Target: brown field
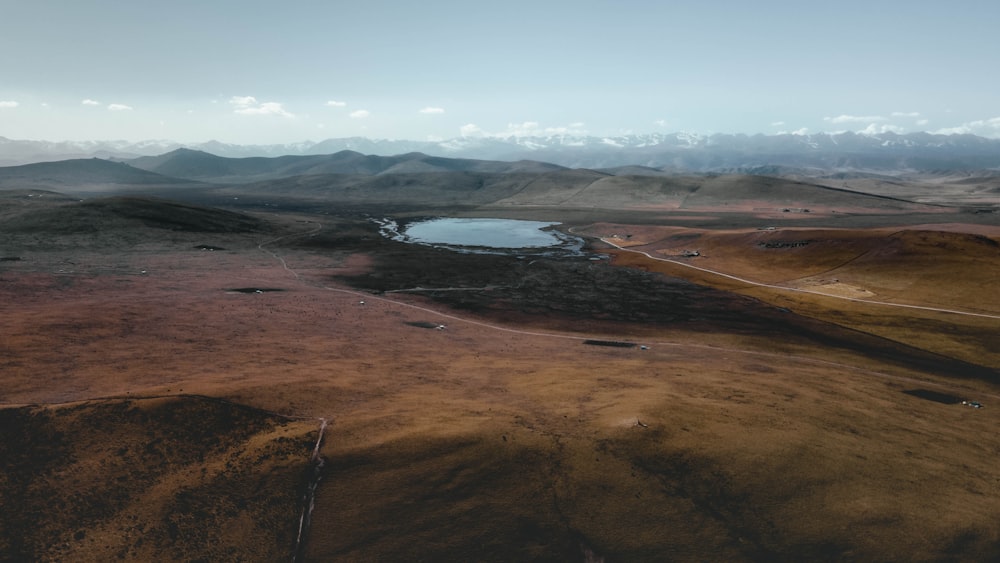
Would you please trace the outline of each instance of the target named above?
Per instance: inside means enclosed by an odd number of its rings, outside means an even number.
[[[983,561],[1000,559],[1000,413],[1000,292],[1000,228],[990,224],[907,225],[879,215],[869,228],[833,228],[820,214],[807,218],[817,223],[759,231],[739,221],[707,228],[691,222],[727,223],[726,215],[697,210],[695,218],[628,221],[629,211],[573,213],[574,231],[672,261],[655,260],[591,239],[613,262],[462,254],[386,241],[361,216],[259,213],[267,229],[166,230],[150,227],[44,237],[28,231],[3,235],[0,268],[0,376],[4,436],[0,446],[0,560],[278,560],[293,557],[320,419],[324,419],[321,478],[301,555],[302,560],[637,561],[742,560]],[[587,340],[636,343],[635,347],[587,345]],[[959,313],[897,307],[893,304],[954,310]]]

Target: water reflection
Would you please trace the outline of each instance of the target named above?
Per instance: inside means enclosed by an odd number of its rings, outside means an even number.
[[[384,219],[379,222],[383,236],[404,242],[448,248],[456,251],[490,253],[547,254],[552,253],[580,255],[583,244],[582,239],[562,232],[554,228],[560,223],[548,222],[490,218],[435,218],[411,223],[402,228],[392,219]]]

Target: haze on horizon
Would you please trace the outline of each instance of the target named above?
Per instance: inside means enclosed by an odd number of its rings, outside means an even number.
[[[7,2],[0,23],[0,46],[5,54],[0,92],[0,137],[37,140],[150,139],[266,144],[352,136],[422,140],[482,135],[619,134],[684,131],[696,133],[810,133],[838,131],[967,133],[1000,138],[999,75],[994,71],[1000,38],[993,27],[1000,17],[1000,5],[991,0],[967,0],[949,3],[856,0],[818,5],[776,0],[751,3],[715,0],[687,6],[651,1],[513,1],[485,5],[449,0],[425,4],[387,0],[362,3],[303,1],[282,4],[226,0],[207,3],[182,0],[174,3],[56,0],[44,2]]]

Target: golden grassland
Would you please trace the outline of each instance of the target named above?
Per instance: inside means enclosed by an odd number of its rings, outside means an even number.
[[[290,559],[319,417],[329,421],[321,453],[325,461],[305,552],[306,560],[839,560],[988,560],[1000,557],[1000,487],[997,380],[997,320],[859,303],[759,287],[622,251],[612,251],[616,267],[640,268],[755,297],[830,336],[829,341],[791,332],[753,333],[705,321],[686,323],[575,322],[547,315],[501,316],[488,310],[458,312],[425,295],[357,292],[338,279],[376,269],[378,247],[259,245],[264,235],[172,233],[169,238],[109,250],[84,246],[38,249],[0,269],[0,360],[5,408],[3,471],[0,541],[14,557],[82,559]],[[891,302],[996,313],[997,234],[908,230],[715,231],[615,224],[580,230],[591,236],[631,233],[629,245],[659,257],[695,247],[704,255],[688,262],[759,282],[820,289],[828,278]],[[929,400],[928,395],[982,401],[986,409]],[[649,349],[586,345],[594,339],[636,342]],[[316,223],[286,223],[306,240]],[[767,248],[759,243],[801,241],[809,245]],[[237,293],[248,286],[282,291]],[[226,250],[196,250],[197,244],[213,244]],[[420,328],[429,322],[447,325],[443,330]]]

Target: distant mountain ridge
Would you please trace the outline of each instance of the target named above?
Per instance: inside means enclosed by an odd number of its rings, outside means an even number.
[[[346,151],[381,157],[421,153],[426,156],[499,161],[540,161],[571,168],[610,168],[626,166],[642,166],[670,172],[742,172],[769,167],[778,167],[806,175],[854,171],[891,174],[915,172],[1000,170],[1000,139],[989,139],[972,135],[904,134],[887,133],[874,135],[846,132],[803,135],[754,135],[732,134],[700,135],[681,133],[611,136],[607,137],[560,135],[537,137],[507,136],[462,137],[441,141],[380,140],[356,137],[277,145],[237,145],[211,141],[205,143],[185,144],[168,141],[146,141],[138,143],[119,141],[59,142],[12,140],[0,137],[0,167],[35,162],[92,157],[129,160],[160,155],[179,149],[188,149],[228,158],[299,156],[327,156]]]
[[[51,162],[42,162],[10,167],[0,167],[0,188],[33,188],[50,189],[57,186],[110,185],[151,186],[174,186],[195,184],[186,179],[168,176],[120,163],[97,158],[75,159]]]
[[[417,152],[390,156],[368,155],[349,150],[323,155],[288,155],[277,157],[251,157],[235,158],[218,156],[207,152],[181,148],[159,156],[138,158],[125,161],[132,166],[161,175],[192,180],[231,183],[256,182],[291,177],[333,174],[364,175],[446,172],[519,173],[538,173],[565,169],[557,165],[531,161],[518,161],[514,162],[436,157]]]
[[[494,161],[438,157],[415,152],[392,156],[367,155],[347,150],[328,155],[228,158],[190,149],[178,149],[162,155],[119,162],[96,158],[37,163],[0,168],[0,190],[11,190],[22,197],[48,197],[38,190],[87,197],[114,195],[150,195],[201,203],[271,206],[306,201],[353,206],[378,206],[397,209],[491,206],[512,208],[531,206],[589,209],[633,209],[686,210],[713,209],[718,206],[776,211],[790,206],[832,213],[851,209],[885,213],[941,211],[938,179],[917,187],[904,180],[860,175],[862,187],[881,190],[876,194],[858,190],[839,179],[800,178],[790,174],[779,178],[765,170],[758,174],[680,174],[637,166],[600,169],[568,168],[535,161]],[[962,184],[946,204],[991,213],[1000,203],[994,195],[1000,175]],[[941,181],[962,181],[971,177],[953,175]],[[929,204],[919,200],[930,196]]]

